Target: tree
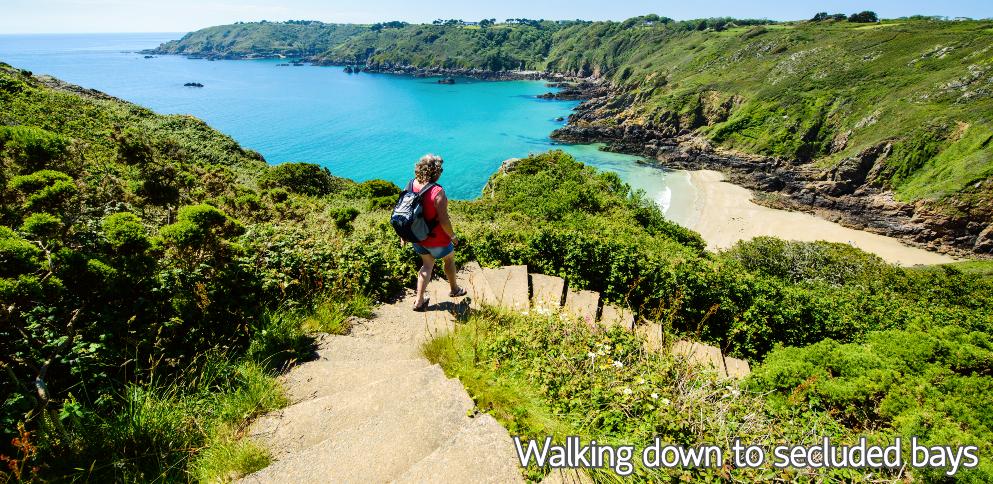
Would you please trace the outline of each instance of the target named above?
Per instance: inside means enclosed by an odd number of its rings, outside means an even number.
[[[848,22],[861,23],[874,23],[879,21],[878,17],[876,13],[872,11],[863,11],[852,15],[848,17]]]
[[[813,18],[810,20],[813,22],[818,22],[826,20],[830,17],[829,16],[826,12],[820,12],[816,14],[815,14]]]

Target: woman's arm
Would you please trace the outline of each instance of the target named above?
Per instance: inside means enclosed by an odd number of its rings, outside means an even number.
[[[455,236],[447,208],[448,204],[447,196],[444,191],[444,189],[439,189],[439,193],[435,198],[435,205],[438,223],[441,227],[450,237],[454,238]]]

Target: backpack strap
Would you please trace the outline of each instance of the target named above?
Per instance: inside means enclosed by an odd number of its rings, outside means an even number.
[[[441,186],[436,183],[432,182],[425,185],[415,194],[419,198],[423,198],[423,196],[436,186]],[[412,179],[409,185],[409,190],[413,190],[413,181]]]

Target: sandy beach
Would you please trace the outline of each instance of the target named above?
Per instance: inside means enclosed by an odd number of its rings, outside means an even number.
[[[687,220],[686,225],[701,234],[711,250],[725,249],[740,240],[745,240],[760,236],[774,236],[789,240],[810,241],[820,240],[846,243],[878,255],[888,262],[906,266],[922,264],[938,264],[956,261],[952,257],[909,246],[894,238],[848,228],[806,213],[778,210],[754,204],[750,190],[723,181],[724,177],[720,172],[708,170],[689,171],[691,182],[698,192],[693,215]]]

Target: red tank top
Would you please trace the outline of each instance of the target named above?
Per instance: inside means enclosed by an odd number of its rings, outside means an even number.
[[[444,189],[440,186],[436,185],[429,190],[422,199],[422,205],[424,209],[424,218],[430,223],[437,223],[438,219],[436,204],[437,199]],[[443,229],[440,224],[435,225],[430,234],[427,238],[419,243],[422,247],[444,247],[450,244],[452,241],[450,237]],[[418,193],[423,186],[419,182],[415,180],[412,189],[414,193]]]

